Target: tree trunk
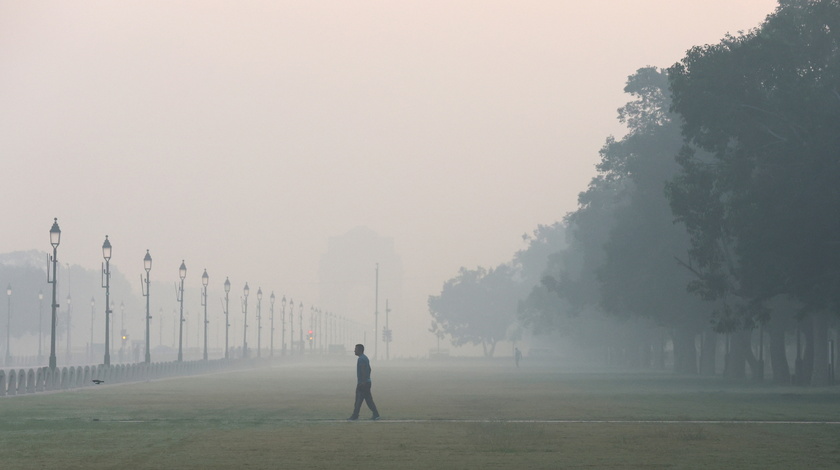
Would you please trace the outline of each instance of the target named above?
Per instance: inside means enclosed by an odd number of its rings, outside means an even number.
[[[484,356],[486,358],[492,358],[494,355],[495,348],[498,340],[483,340],[482,344]]]
[[[813,323],[813,361],[812,374],[810,383],[814,386],[826,386],[830,384],[828,354],[828,319],[826,313],[820,312],[814,315]]]
[[[666,350],[665,346],[667,341],[666,336],[666,332],[664,328],[661,328],[660,331],[659,340],[656,346],[657,348],[657,355],[656,359],[657,363],[657,369],[664,371],[666,362]]]
[[[747,354],[750,348],[750,331],[742,331],[730,333],[730,346],[729,359],[725,371],[725,377],[733,379],[744,379],[746,376],[746,368]]]
[[[696,335],[692,328],[677,328],[673,336],[674,348],[674,372],[681,374],[697,374],[697,356],[695,340],[696,340]]]
[[[807,385],[811,383],[814,363],[814,338],[813,317],[809,315],[802,323],[802,333],[805,341],[805,345],[801,365],[801,379],[797,382],[801,385]]]
[[[700,375],[715,375],[716,362],[717,334],[710,328],[709,328],[702,332],[702,337],[700,357]]]
[[[768,324],[770,340],[769,349],[773,378],[773,382],[777,384],[789,384],[791,379],[789,365],[786,356],[785,327],[781,321],[775,321],[771,320]]]

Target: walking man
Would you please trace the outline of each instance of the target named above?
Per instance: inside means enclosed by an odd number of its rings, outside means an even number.
[[[372,383],[370,378],[371,372],[370,362],[368,358],[364,353],[364,346],[361,344],[356,344],[354,352],[358,357],[357,364],[357,383],[355,401],[353,414],[347,419],[353,421],[358,419],[362,402],[365,402],[373,414],[371,420],[378,420],[380,416],[372,397],[371,390]]]

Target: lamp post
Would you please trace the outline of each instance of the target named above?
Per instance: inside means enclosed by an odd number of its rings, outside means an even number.
[[[250,290],[247,281],[243,290],[244,294],[243,302],[242,303],[243,307],[244,319],[244,329],[243,327],[244,334],[243,345],[242,358],[248,358],[247,337],[247,301]]]
[[[6,343],[5,361],[4,364],[8,366],[11,362],[10,347],[10,329],[11,307],[11,302],[12,288],[10,283],[7,288],[8,306],[7,314]]]
[[[150,281],[149,274],[152,267],[152,257],[151,257],[148,249],[144,259],[144,269],[146,273],[145,280],[141,273],[141,286],[142,294],[146,299],[146,327],[145,350],[145,363],[149,365],[151,361],[150,352],[150,322],[151,318],[150,311],[150,299],[149,295],[150,291]]]
[[[42,309],[43,293],[40,289],[38,294],[39,306],[39,331],[38,354],[38,364],[40,365],[42,361],[42,338],[43,334],[42,327]]]
[[[316,310],[313,305],[310,308],[310,316],[309,337],[308,339],[310,348],[310,353],[314,353],[315,341],[315,318]]]
[[[107,235],[102,247],[103,253],[103,257],[105,261],[102,272],[104,279],[104,286],[106,294],[105,306],[106,304],[105,321],[105,341],[104,364],[106,366],[110,366],[110,316],[113,308],[110,299],[110,270],[109,263],[112,253],[112,247]]]
[[[112,319],[110,323],[110,331],[109,348],[112,349],[114,348],[114,344],[115,332],[114,332],[116,321]],[[111,298],[108,312],[112,315],[115,311],[115,307],[114,300]]]
[[[182,363],[183,359],[183,321],[184,323],[183,305],[184,280],[186,276],[187,269],[183,259],[179,269],[180,287],[176,294],[176,298],[180,305],[179,326],[179,348],[177,361]]]
[[[51,350],[49,362],[50,369],[54,371],[56,368],[56,360],[55,349],[56,339],[55,335],[56,331],[56,310],[58,306],[56,296],[56,278],[57,256],[57,248],[60,243],[60,239],[61,231],[57,223],[56,217],[50,231],[50,242],[53,248],[53,254],[48,260],[47,279],[48,283],[52,284],[51,321]],[[52,261],[52,275],[50,275],[49,262]]]
[[[94,297],[91,297],[90,306],[91,304],[91,330],[89,347],[88,360],[93,361],[93,346],[94,332],[95,310],[95,301]]]
[[[71,363],[71,296],[68,292],[67,300],[67,324],[66,359],[67,363]]]
[[[257,307],[256,316],[258,324],[258,346],[257,357],[260,358],[261,356],[261,306],[262,292],[260,287],[258,287],[257,298],[258,302],[257,303]]]
[[[230,326],[229,315],[229,294],[231,286],[228,278],[226,276],[226,280],[224,284],[225,298],[224,312],[225,316],[225,359],[229,359],[229,330]]]
[[[300,339],[299,343],[301,356],[305,353],[304,333],[303,318],[303,313],[304,307],[302,302],[300,302],[299,307],[299,335]]]
[[[290,355],[293,355],[294,351],[294,330],[293,326],[294,322],[293,323],[294,315],[294,301],[290,298],[289,308],[290,330],[290,343],[289,347]]]
[[[281,301],[282,310],[281,321],[282,326],[281,343],[281,356],[285,356],[286,352],[285,339],[285,334],[286,330],[285,327],[286,323],[285,321],[286,309],[286,305],[287,301],[285,295],[284,295]]]
[[[121,311],[121,315],[120,322],[121,326],[120,335],[121,340],[119,354],[119,362],[122,363],[125,361],[124,358],[125,347],[127,338],[127,331],[125,327],[125,308],[124,301],[121,301],[120,307]]]
[[[208,356],[207,345],[208,347],[207,338],[208,321],[207,318],[207,288],[209,281],[209,277],[205,268],[201,278],[202,286],[203,286],[202,291],[201,304],[204,308],[204,342],[203,357],[204,361],[208,361]]]
[[[274,348],[273,344],[274,334],[274,313],[275,295],[272,290],[270,297],[270,331],[271,335],[270,342],[270,357],[272,358],[274,357],[273,350]]]

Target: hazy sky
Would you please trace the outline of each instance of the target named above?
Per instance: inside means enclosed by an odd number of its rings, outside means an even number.
[[[201,269],[207,268],[214,293],[228,275],[237,290],[245,282],[317,304],[318,263],[330,239],[361,225],[393,240],[405,270],[402,281],[407,305],[392,317],[396,329],[424,329],[430,321],[424,301],[462,266],[495,266],[524,246],[520,235],[576,209],[576,197],[592,177],[600,146],[608,135],[621,133],[615,111],[629,99],[622,91],[626,77],[644,65],[671,66],[691,46],[718,41],[725,33],[753,28],[776,6],[774,0],[402,1],[95,1],[41,2],[0,0],[0,164],[3,224],[0,252],[50,248],[48,230],[57,216],[63,233],[59,261],[98,268],[105,234],[113,241],[113,263],[131,279],[139,276],[147,247],[154,257],[153,280],[175,280],[182,258],[189,269],[187,281],[199,286]]]

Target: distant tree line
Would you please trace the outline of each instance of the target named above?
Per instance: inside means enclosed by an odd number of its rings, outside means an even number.
[[[831,382],[834,358],[830,352],[840,301],[840,0],[783,0],[757,29],[725,37],[717,44],[693,47],[671,68],[642,67],[628,79],[625,89],[632,99],[617,114],[629,132],[620,139],[609,137],[600,152],[597,174],[578,198],[579,208],[554,225],[539,228],[512,261],[493,269],[463,270],[428,301],[434,329],[450,335],[455,343],[495,344],[517,322],[537,332],[556,331],[585,345],[611,349],[609,357],[630,365],[663,366],[666,344],[672,348],[675,372],[711,374],[720,369],[727,378],[763,377],[767,358],[775,382],[822,385]],[[715,361],[722,350],[722,365]]]

